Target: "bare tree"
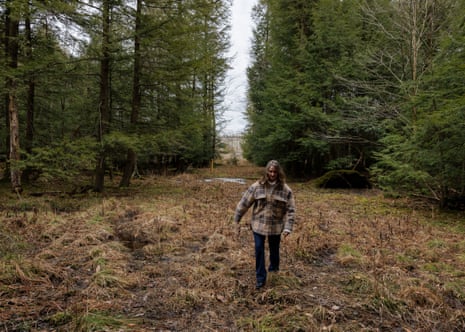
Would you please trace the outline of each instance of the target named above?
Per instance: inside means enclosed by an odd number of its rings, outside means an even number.
[[[384,47],[379,47],[375,53],[371,53],[372,61],[376,66],[372,68],[377,78],[381,78],[379,73],[384,72],[386,76],[382,78],[384,82],[378,82],[385,92],[392,94],[388,99],[407,100],[418,95],[419,83],[424,75],[432,70],[432,60],[437,50],[438,32],[441,26],[448,0],[398,0],[382,4],[379,2],[365,1],[362,9],[367,25],[377,32],[384,44]],[[410,117],[406,121],[414,123],[417,116],[417,109],[412,107]]]

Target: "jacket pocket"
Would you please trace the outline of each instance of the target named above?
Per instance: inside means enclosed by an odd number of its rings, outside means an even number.
[[[273,219],[278,220],[282,220],[285,215],[287,211],[287,199],[284,198],[278,195],[273,195],[272,200],[272,209]]]
[[[266,195],[261,193],[255,193],[254,214],[255,214],[259,213],[264,210],[267,204]]]

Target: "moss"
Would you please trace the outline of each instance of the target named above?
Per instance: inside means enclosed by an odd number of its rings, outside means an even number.
[[[330,188],[353,189],[368,189],[372,187],[371,183],[369,182],[368,178],[359,172],[354,170],[333,170],[326,173],[320,177],[315,180],[315,185],[320,188]]]

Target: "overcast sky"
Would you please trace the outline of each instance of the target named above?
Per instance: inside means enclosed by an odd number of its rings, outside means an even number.
[[[246,109],[247,87],[246,69],[249,64],[250,59],[249,54],[253,26],[251,18],[251,10],[258,0],[233,0],[231,23],[231,47],[228,56],[233,58],[231,62],[232,69],[227,73],[226,82],[225,103],[224,105],[226,110],[223,117],[226,122],[224,132],[227,133],[238,133],[244,130],[247,122],[244,117],[245,107]]]

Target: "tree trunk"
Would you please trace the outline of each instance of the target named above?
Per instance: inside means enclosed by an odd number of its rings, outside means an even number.
[[[134,50],[134,58],[133,81],[132,104],[132,108],[130,122],[134,130],[138,120],[141,101],[140,82],[141,63],[140,46],[140,39],[139,35],[141,27],[141,20],[140,20],[142,9],[142,0],[137,0],[135,27]],[[136,165],[137,157],[136,153],[133,149],[129,148],[128,151],[122,178],[120,183],[120,187],[127,187],[130,185],[130,181]]]
[[[8,96],[8,106],[9,150],[10,178],[13,191],[17,193],[22,192],[21,181],[21,170],[14,164],[20,161],[19,118],[18,117],[17,96],[17,84],[16,80],[13,76],[13,74],[18,65],[18,53],[19,47],[18,43],[19,21],[11,17],[10,5],[11,3],[9,0],[7,4],[6,33],[6,46],[9,68],[12,72],[7,79],[6,85]]]
[[[95,174],[94,190],[97,192],[103,192],[104,188],[105,162],[105,152],[103,148],[103,141],[105,134],[109,131],[110,109],[109,97],[110,85],[110,5],[109,0],[103,1],[102,26],[102,54],[100,74],[100,98],[99,117],[99,127],[97,137],[101,145],[101,150],[97,159]]]
[[[9,82],[6,78],[4,83],[6,90],[4,94],[4,112],[6,133],[5,136],[6,158],[9,162],[10,149],[9,147],[10,143],[9,126],[10,126],[9,113],[9,97],[8,88]],[[9,63],[10,52],[9,47],[10,43],[9,39],[10,29],[10,20],[9,13],[10,15],[9,5],[10,1],[6,1],[6,9],[4,25],[5,36],[3,41],[4,45],[4,59],[5,63]],[[8,161],[6,164],[6,168],[3,175],[4,179],[10,179],[10,166]]]
[[[12,189],[17,193],[22,192],[21,179],[21,170],[13,163],[20,161],[20,151],[19,128],[18,113],[15,87],[15,83],[11,83],[10,87],[9,100],[9,108],[10,130],[10,172]]]
[[[128,149],[127,156],[124,168],[123,173],[120,184],[120,187],[128,187],[130,183],[130,181],[134,172],[137,158],[137,156],[134,150],[132,149]]]
[[[29,153],[31,152],[33,144],[34,128],[34,108],[35,86],[34,74],[32,71],[29,75],[27,83],[28,87],[27,96],[26,132],[25,150]],[[32,62],[33,58],[32,51],[32,35],[31,28],[30,11],[28,13],[25,24],[26,36],[27,40],[26,53],[27,59]]]
[[[33,145],[34,127],[34,106],[35,88],[34,73],[30,71],[26,82],[27,86],[26,107],[26,132],[24,144],[25,146],[25,150],[27,153],[31,153]],[[33,62],[32,47],[32,36],[30,15],[30,11],[28,11],[26,17],[25,24],[26,42],[25,49],[26,57],[29,62]],[[22,177],[22,181],[24,182],[28,181],[31,173],[31,168],[29,167],[23,170]]]

